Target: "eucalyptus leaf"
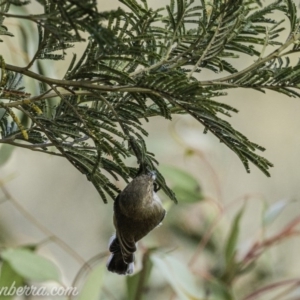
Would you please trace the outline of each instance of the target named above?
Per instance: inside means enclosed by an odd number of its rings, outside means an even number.
[[[0,166],[4,165],[7,162],[11,156],[13,152],[14,148],[13,146],[5,144],[4,143],[1,147],[0,145]]]
[[[201,192],[201,188],[198,182],[192,175],[185,171],[177,167],[168,165],[162,165],[159,169],[165,178],[167,178],[170,183],[172,189],[181,203],[193,203],[203,199],[203,196]]]
[[[4,261],[1,265],[0,280],[0,289],[3,293],[0,293],[0,300],[6,300],[15,299],[14,295],[17,288],[22,286],[24,283],[24,278],[17,273],[10,265],[8,262]]]
[[[180,300],[203,300],[205,293],[198,281],[196,276],[194,276],[187,266],[177,259],[169,255],[163,255],[156,253],[154,253],[150,256],[154,266],[159,269],[160,272],[165,278],[173,289]]]
[[[263,215],[263,226],[267,226],[271,224],[283,211],[291,202],[287,200],[281,200],[271,204],[265,211]]]
[[[102,291],[103,282],[105,277],[105,273],[106,269],[105,264],[101,263],[95,268],[91,271],[87,278],[81,291],[80,292],[77,300],[96,300],[100,299]]]
[[[59,282],[60,278],[59,272],[55,264],[49,260],[27,249],[18,248],[14,249],[10,248],[1,252],[1,258],[10,265],[12,269],[26,280],[43,281],[53,280],[54,281]]]

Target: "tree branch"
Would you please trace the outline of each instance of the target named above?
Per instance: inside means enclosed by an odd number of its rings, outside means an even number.
[[[297,33],[297,34],[290,35],[292,36],[287,40],[287,42],[280,47],[264,58],[259,59],[248,67],[240,71],[228,76],[214,80],[206,81],[200,81],[201,86],[202,85],[208,85],[212,84],[217,81],[218,82],[227,82],[231,80],[239,77],[259,67],[269,61],[280,56],[281,52],[294,43],[300,38],[300,33]]]

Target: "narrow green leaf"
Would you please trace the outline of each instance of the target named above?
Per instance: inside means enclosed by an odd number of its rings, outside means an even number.
[[[226,243],[225,252],[225,258],[226,264],[228,267],[232,263],[236,252],[236,248],[239,234],[240,221],[243,214],[244,213],[245,205],[239,210],[233,221],[231,229]]]
[[[166,8],[168,13],[169,19],[169,21],[171,25],[173,32],[177,31],[176,30],[176,23],[174,19],[173,15],[169,6],[167,4]]]
[[[287,15],[290,21],[291,26],[290,31],[293,32],[294,32],[296,28],[297,16],[297,12],[295,4],[293,0],[286,0],[288,11]]]

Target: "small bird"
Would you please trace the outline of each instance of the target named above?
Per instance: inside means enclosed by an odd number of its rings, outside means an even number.
[[[155,182],[156,176],[155,172],[151,171],[146,174],[139,175],[131,181],[121,193],[117,197],[114,203],[114,218],[113,218],[116,234],[110,239],[109,250],[111,253],[110,257],[107,263],[107,269],[112,272],[122,275],[128,275],[133,273],[134,269],[134,253],[137,249],[135,243],[145,236],[153,229],[161,223],[164,218],[166,213],[156,192],[157,190]]]

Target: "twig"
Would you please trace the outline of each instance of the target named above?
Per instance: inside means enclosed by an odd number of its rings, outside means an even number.
[[[262,254],[265,249],[269,247],[270,247],[276,243],[280,242],[288,237],[294,236],[296,235],[300,235],[300,233],[297,229],[296,231],[295,228],[300,222],[300,215],[293,220],[278,233],[274,235],[274,236],[264,240],[262,242],[258,242],[254,243],[250,250],[246,253],[244,257],[241,261],[244,265],[248,264]]]
[[[191,267],[194,265],[200,254],[203,250],[207,244],[212,235],[213,232],[220,221],[222,217],[222,214],[220,214],[214,219],[212,224],[203,237],[200,241],[198,245],[196,250],[191,258],[188,263],[188,266]]]
[[[80,265],[84,265],[85,267],[90,268],[87,264],[85,260],[66,243],[60,238],[47,228],[28,212],[9,192],[6,188],[2,181],[0,181],[0,188],[2,191],[7,200],[10,201],[17,210],[29,221],[33,224],[50,239],[60,246],[60,247],[77,261]]]
[[[57,93],[53,92],[54,93],[50,93],[51,89],[46,92],[40,95],[35,96],[31,98],[15,101],[14,101],[7,103],[2,102],[5,107],[16,107],[20,105],[27,104],[29,103],[27,102],[33,102],[31,103],[38,101],[51,98],[58,97]],[[92,92],[86,91],[68,91],[64,90],[59,92],[63,96],[68,96],[72,95],[76,96],[85,95],[92,95]]]
[[[263,59],[261,58],[263,57],[267,46],[268,46],[269,38],[269,31],[267,26],[265,29],[266,30],[265,41],[262,49],[260,55],[259,59]]]
[[[25,75],[29,77],[45,83],[59,87],[67,86],[100,91],[105,92],[111,91],[112,92],[128,92],[145,93],[149,93],[157,95],[158,93],[149,88],[145,88],[136,86],[128,86],[130,85],[121,86],[101,85],[93,84],[93,81],[79,81],[65,80],[55,79],[48,77],[42,75],[31,71],[24,68],[8,64],[6,64],[5,69]]]
[[[150,252],[149,250],[145,250],[147,251],[145,252],[142,260],[143,266],[142,270],[140,271],[139,276],[136,292],[133,300],[142,300],[143,298],[144,287],[146,282],[148,270],[146,265],[149,260]]]
[[[291,286],[287,288],[283,291],[270,300],[282,300],[284,296],[285,296],[294,290],[298,287],[299,287],[300,283],[300,282],[297,282],[291,285]]]
[[[51,151],[44,150],[40,149],[35,149],[38,147],[46,147],[55,145],[51,143],[49,144],[38,144],[28,145],[20,143],[18,143],[10,141],[4,141],[0,139],[0,143],[7,144],[14,146],[15,146],[28,149],[32,151],[40,152],[56,156],[65,157],[62,154]],[[44,146],[41,146],[42,145]]]
[[[255,69],[269,61],[274,58],[278,57],[282,51],[289,47],[291,45],[297,40],[299,40],[300,36],[300,33],[294,35],[293,34],[291,38],[287,40],[287,42],[267,56],[258,60],[254,63],[248,67],[240,71],[233,74],[216,80],[206,81],[200,81],[200,84],[203,85],[211,84],[211,82],[227,82],[238,77],[247,73]]]
[[[192,146],[185,142],[181,136],[176,132],[176,124],[178,120],[175,120],[175,122],[172,122],[170,125],[171,134],[176,141],[182,146],[186,149],[186,153],[191,152],[197,156],[200,160],[200,161],[204,162],[206,166],[209,170],[212,175],[215,186],[217,193],[217,200],[220,201],[222,197],[221,192],[220,184],[219,180],[218,175],[211,164],[207,159],[202,151],[197,148]]]
[[[295,284],[299,285],[300,284],[300,280],[298,279],[289,279],[287,280],[286,280],[270,284],[255,291],[243,298],[243,300],[251,300],[256,298],[256,297],[269,291],[271,291],[275,288],[280,287],[291,284]]]
[[[182,21],[183,20],[178,21],[174,30],[172,38],[169,42],[169,45],[165,55],[161,60],[154,64],[146,68],[143,68],[135,71],[129,74],[130,77],[134,77],[141,73],[146,73],[152,70],[161,66],[166,63],[169,63],[168,60],[174,44],[176,38],[176,34],[179,28],[180,28],[181,22],[179,21]]]
[[[31,60],[25,68],[26,69],[28,70],[33,65],[37,58],[39,54],[40,50],[41,46],[40,48],[40,42],[38,48],[36,51],[34,55]]]
[[[99,253],[93,257],[89,259],[86,263],[87,264],[91,267],[92,267],[92,265],[108,255],[108,252],[101,252],[103,253]],[[85,269],[84,266],[82,266],[77,273],[72,283],[72,285],[73,287],[78,286],[78,282],[84,271],[86,271],[86,267]],[[112,299],[117,300],[113,294],[105,287],[103,287],[103,292]],[[73,298],[72,295],[68,298],[71,300]]]
[[[87,261],[86,262],[91,268],[93,264],[99,260],[107,256],[108,253],[106,252],[102,252],[104,253],[99,253],[91,258]],[[76,286],[78,283],[78,281],[84,271],[86,270],[84,266],[82,266],[77,273],[72,283],[72,286]]]
[[[218,26],[215,30],[214,34],[211,39],[207,46],[200,57],[197,62],[193,67],[187,76],[189,80],[193,74],[201,64],[202,62],[205,58],[207,54],[214,42],[218,34],[219,34],[219,30],[222,25],[222,23],[219,19],[219,23]],[[221,18],[224,16],[222,15],[220,18]]]

